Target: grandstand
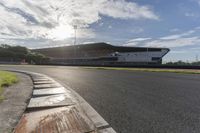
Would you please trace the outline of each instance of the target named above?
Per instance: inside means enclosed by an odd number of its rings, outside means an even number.
[[[160,48],[140,47],[133,47],[115,46],[105,43],[93,43],[91,44],[82,44],[78,45],[58,47],[48,48],[36,49],[32,50],[32,51],[41,53],[47,56],[51,59],[51,62],[62,63],[77,63],[75,64],[82,63],[80,64],[87,63],[97,63],[114,62],[125,63],[146,64],[161,64],[162,62],[162,57],[168,53],[170,49],[166,48]]]

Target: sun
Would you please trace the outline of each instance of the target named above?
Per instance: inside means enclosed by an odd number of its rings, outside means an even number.
[[[60,25],[56,27],[50,31],[50,38],[54,40],[62,40],[72,37],[74,33],[74,30],[72,26],[68,25]]]

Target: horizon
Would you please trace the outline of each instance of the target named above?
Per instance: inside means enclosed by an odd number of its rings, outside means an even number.
[[[144,47],[157,47],[170,48],[170,52],[163,58],[163,62],[176,61],[181,60],[191,62],[195,61],[200,55],[200,26],[198,22],[200,19],[200,0],[181,0],[173,1],[157,0],[153,1],[143,0],[87,0],[83,1],[79,0],[75,1],[71,0],[68,1],[64,0],[58,1],[54,0],[28,1],[20,0],[10,1],[2,0],[0,3],[0,13],[2,17],[0,19],[0,25],[1,29],[0,34],[0,43],[5,43],[11,45],[18,45],[30,48],[45,47],[53,47],[62,46],[65,44],[73,45],[74,41],[74,26],[77,25],[77,44],[91,43],[96,42],[105,42],[114,45],[121,46]]]

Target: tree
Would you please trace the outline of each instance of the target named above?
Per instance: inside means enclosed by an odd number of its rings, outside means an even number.
[[[25,47],[19,46],[11,46],[6,44],[2,44],[1,46],[0,44],[0,60],[7,61],[15,61],[19,62],[24,60],[28,62],[28,63],[32,63],[33,62],[37,64],[41,64],[45,62],[45,63],[50,59],[45,56],[41,54],[37,53],[31,51]]]

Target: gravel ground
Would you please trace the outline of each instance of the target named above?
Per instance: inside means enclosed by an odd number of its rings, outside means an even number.
[[[26,107],[28,101],[32,92],[32,82],[28,75],[21,74],[17,73],[17,75],[20,81],[18,83],[6,88],[4,88],[4,94],[3,94],[5,98],[3,102],[1,103],[0,104],[0,133],[8,133],[12,132],[13,128],[14,128],[21,117]]]

